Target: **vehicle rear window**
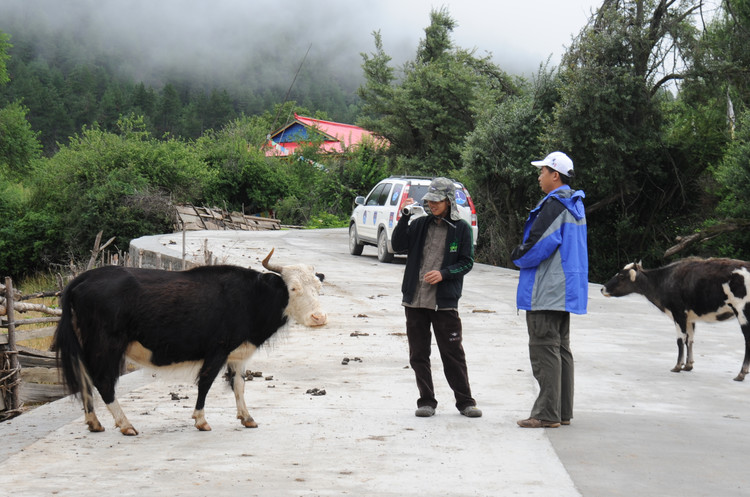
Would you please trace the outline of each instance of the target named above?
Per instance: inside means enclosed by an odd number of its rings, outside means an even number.
[[[390,205],[394,206],[398,204],[398,201],[401,194],[403,188],[403,184],[396,184],[394,187],[392,192],[390,196]]]

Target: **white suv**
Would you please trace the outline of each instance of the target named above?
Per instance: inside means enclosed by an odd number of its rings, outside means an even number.
[[[393,230],[401,215],[401,210],[409,197],[417,201],[412,219],[426,215],[422,201],[433,178],[409,176],[392,176],[379,182],[366,197],[358,196],[355,200],[356,205],[350,218],[349,233],[349,250],[352,255],[361,255],[364,245],[377,246],[378,260],[382,262],[391,262],[394,256],[391,240]],[[474,244],[476,245],[478,230],[476,211],[472,200],[466,188],[460,183],[454,181],[456,205],[463,219],[471,226]]]

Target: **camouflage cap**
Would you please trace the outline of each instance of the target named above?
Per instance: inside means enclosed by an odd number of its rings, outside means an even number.
[[[459,221],[461,218],[457,206],[455,196],[455,186],[453,181],[444,177],[439,177],[432,180],[427,192],[423,197],[423,202],[433,201],[436,202],[442,201],[447,199],[450,203],[450,210],[449,217],[454,221]]]
[[[442,201],[442,200],[454,198],[455,194],[455,187],[452,180],[442,177],[433,179],[429,187],[428,193],[424,195],[423,200],[428,201]]]

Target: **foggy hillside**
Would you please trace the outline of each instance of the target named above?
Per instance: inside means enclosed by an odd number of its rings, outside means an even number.
[[[0,5],[0,30],[27,37],[41,32],[73,37],[80,46],[86,47],[88,57],[103,57],[116,61],[127,77],[158,87],[167,74],[179,74],[217,85],[240,81],[244,84],[288,87],[308,48],[310,52],[299,77],[310,77],[303,72],[316,67],[318,73],[326,72],[347,89],[355,88],[361,81],[361,52],[370,53],[374,48],[372,32],[381,31],[385,52],[393,57],[394,67],[412,58],[429,22],[431,10],[446,8],[457,24],[453,34],[457,46],[476,51],[477,55],[490,54],[497,65],[510,74],[532,74],[549,58],[554,66],[572,38],[585,23],[598,0],[536,0],[532,2],[489,2],[485,0],[381,0],[366,3],[355,0],[329,0],[325,2],[295,0],[279,3],[236,0],[1,0]]]
[[[74,48],[67,56],[78,59],[70,62],[85,63],[106,60],[129,79],[160,87],[169,78],[187,78],[203,86],[231,88],[237,85],[271,88],[288,88],[309,49],[298,80],[323,74],[350,93],[362,82],[360,52],[373,50],[371,32],[355,32],[351,19],[330,8],[322,9],[311,2],[301,3],[299,8],[284,10],[265,3],[228,0],[209,2],[198,0],[174,1],[129,0],[125,2],[108,0],[3,0],[0,4],[0,30],[12,35],[11,43],[41,38],[46,42],[33,48],[41,59],[60,57],[61,43]]]

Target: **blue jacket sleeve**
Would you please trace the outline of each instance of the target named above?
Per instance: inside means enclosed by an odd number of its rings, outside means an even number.
[[[536,267],[543,261],[551,256],[558,248],[562,241],[562,235],[560,229],[554,229],[553,225],[565,208],[563,204],[552,197],[545,202],[534,221],[527,236],[521,245],[515,248],[511,255],[512,262],[520,268]]]

